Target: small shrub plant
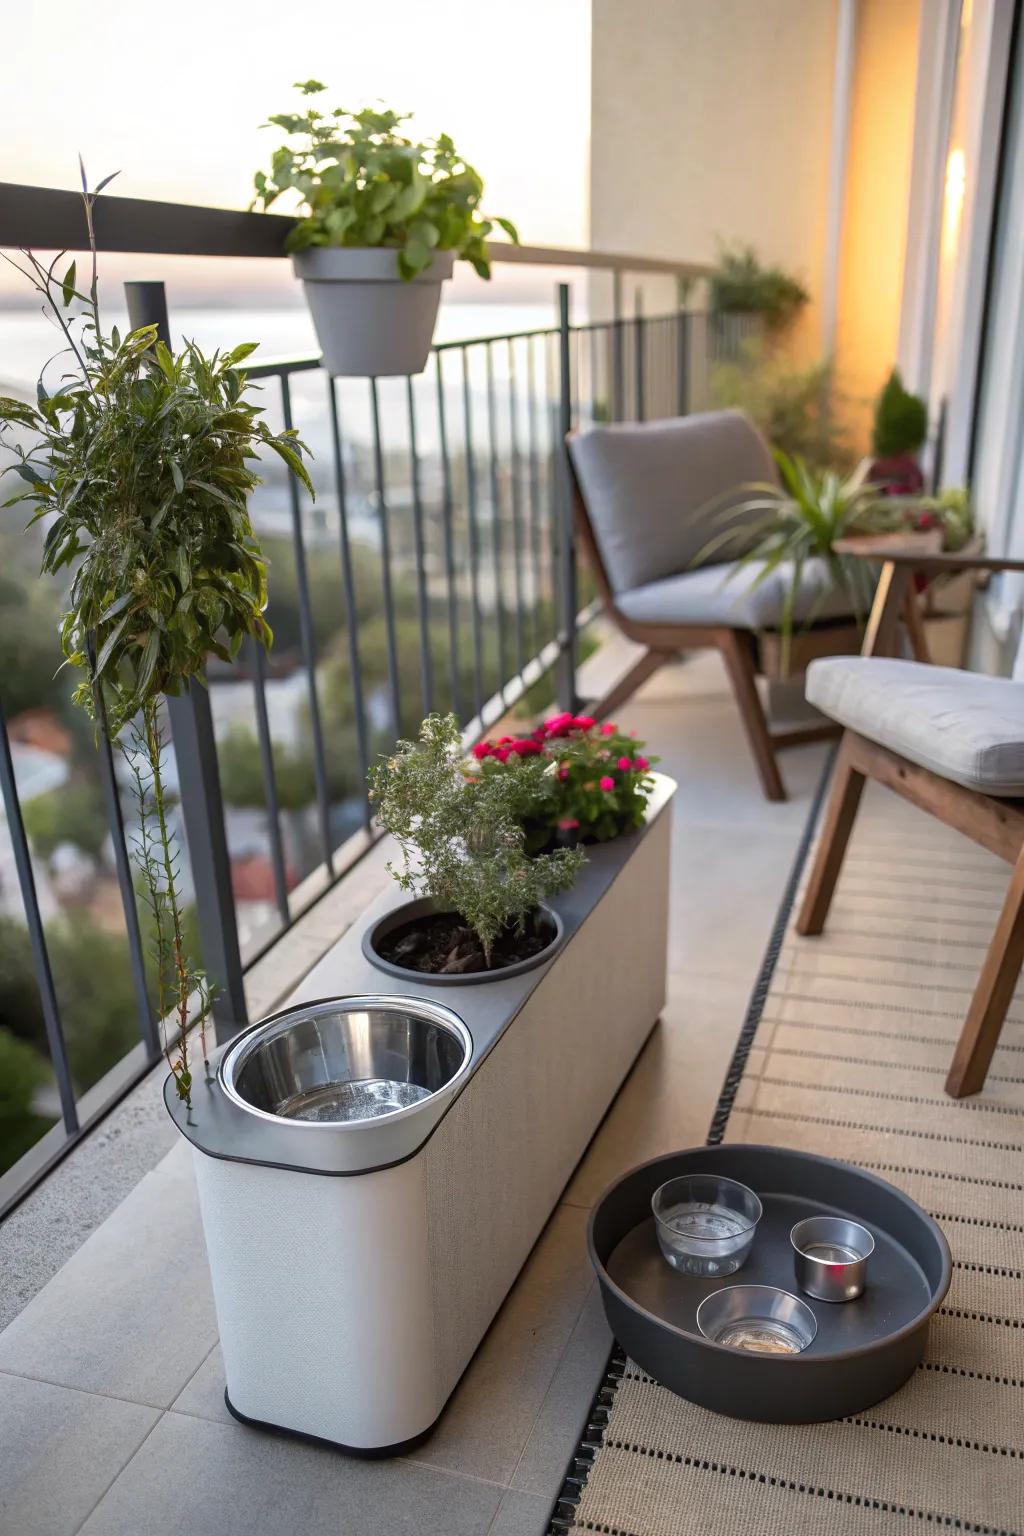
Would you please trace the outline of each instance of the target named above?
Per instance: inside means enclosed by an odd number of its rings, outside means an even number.
[[[747,245],[727,246],[720,248],[716,267],[710,279],[709,299],[712,313],[743,313],[760,315],[770,331],[780,331],[788,328],[809,300],[809,293],[799,281],[779,267],[763,265],[754,247]]]
[[[413,894],[432,897],[440,910],[457,914],[477,937],[486,966],[490,968],[496,941],[511,930],[522,934],[527,918],[544,898],[571,887],[585,859],[581,851],[562,848],[532,859],[526,852],[523,819],[547,794],[540,757],[520,775],[468,773],[457,717],[432,714],[423,721],[418,742],[402,741],[370,771],[369,789],[379,822],[398,842],[403,862],[387,866],[401,888]]]
[[[643,744],[611,722],[598,724],[592,717],[563,712],[548,719],[527,736],[479,742],[472,750],[484,779],[509,776],[524,782],[542,765],[546,796],[524,797],[523,810],[531,840],[543,844],[560,835],[571,841],[607,841],[643,825],[647,800],[653,785],[651,766],[657,759],[643,755]]]
[[[872,451],[876,458],[886,460],[916,454],[924,443],[927,432],[927,407],[925,401],[905,388],[898,370],[893,369],[876,402],[872,434]]]
[[[450,251],[469,261],[481,278],[491,276],[486,241],[496,225],[518,243],[516,227],[507,219],[486,217],[479,209],[484,187],[480,175],[458,152],[447,134],[428,141],[413,141],[399,131],[409,115],[368,108],[354,113],[340,107],[326,112],[308,103],[303,110],[271,116],[269,123],[285,132],[288,141],[273,153],[270,174],[256,173],[254,206],[266,211],[288,190],[297,193],[306,212],[285,241],[289,252],[315,247],[395,247],[400,278],[411,281],[431,263],[433,250]],[[310,80],[296,86],[304,98],[317,96],[327,88],[319,81]]]

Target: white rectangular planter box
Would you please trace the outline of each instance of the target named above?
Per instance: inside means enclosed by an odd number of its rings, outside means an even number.
[[[246,1420],[314,1437],[363,1454],[386,1453],[423,1437],[432,1428],[534,1244],[583,1152],[662,1010],[665,995],[672,781],[659,774],[643,830],[592,849],[576,886],[552,902],[565,923],[564,942],[549,962],[512,979],[439,987],[413,972],[404,986],[373,966],[361,952],[362,933],[401,898],[389,892],[322,959],[295,994],[294,1003],[359,994],[390,994],[431,1000],[455,1012],[470,1031],[473,1046],[469,1070],[422,1140],[391,1164],[353,1172],[349,1154],[334,1154],[330,1128],[311,1164],[291,1162],[294,1125],[286,1120],[262,1122],[229,1102],[217,1080],[197,1083],[189,1116],[169,1085],[164,1098],[179,1129],[192,1142],[231,1410]]]

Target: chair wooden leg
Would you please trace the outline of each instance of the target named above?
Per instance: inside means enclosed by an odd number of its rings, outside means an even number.
[[[1024,853],[1022,849],[1015,863],[1010,884],[955,1052],[946,1083],[946,1092],[956,1099],[981,1091],[1024,961]]]
[[[796,933],[806,936],[818,935],[822,932],[856,816],[866,776],[852,766],[848,740],[844,739],[837,762],[826,817],[813,868],[796,925]]]
[[[625,702],[663,665],[673,658],[674,653],[648,649],[610,690],[598,700],[588,703],[586,711],[596,719],[603,720],[615,711]]]
[[[770,801],[784,801],[787,797],[776,758],[771,736],[757,689],[753,657],[745,635],[733,630],[721,630],[717,639],[717,644],[727,668],[742,722],[766,798]]]

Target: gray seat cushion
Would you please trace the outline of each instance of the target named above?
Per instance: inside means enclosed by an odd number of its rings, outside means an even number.
[[[778,480],[769,449],[750,421],[739,411],[726,410],[649,423],[598,427],[570,439],[572,461],[612,590],[617,594],[684,571],[723,525],[715,517],[749,497],[749,482]],[[760,520],[762,513],[753,513],[735,525]],[[738,548],[731,547],[723,558],[734,558]]]
[[[788,564],[779,565],[757,587],[751,587],[765,563],[753,560],[740,569],[735,562],[704,566],[616,595],[616,606],[629,619],[642,623],[707,625],[749,629],[774,629],[780,626],[793,568]],[[853,607],[845,590],[832,584],[825,561],[816,559],[805,562],[794,608],[796,622],[852,617]]]
[[[1024,683],[896,659],[865,657],[838,657],[815,660],[807,670],[806,695],[809,702],[844,726],[951,781],[995,796],[1024,796]]]

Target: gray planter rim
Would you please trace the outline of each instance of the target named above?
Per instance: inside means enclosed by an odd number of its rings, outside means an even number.
[[[413,279],[402,279],[397,266],[398,250],[392,247],[333,247],[313,246],[292,254],[293,270],[305,282],[361,282],[439,284],[451,278],[454,269],[455,253],[451,251],[436,251],[429,265]]]
[[[539,903],[536,910],[554,931],[549,943],[535,955],[494,970],[465,972],[451,975],[423,972],[388,961],[378,953],[376,945],[396,929],[412,923],[415,919],[445,912],[432,897],[419,897],[403,903],[384,915],[363,932],[362,950],[365,957],[374,967],[395,978],[435,986],[461,986],[483,984],[521,975],[553,959],[560,949],[564,934],[564,925],[558,913],[546,903]]]

